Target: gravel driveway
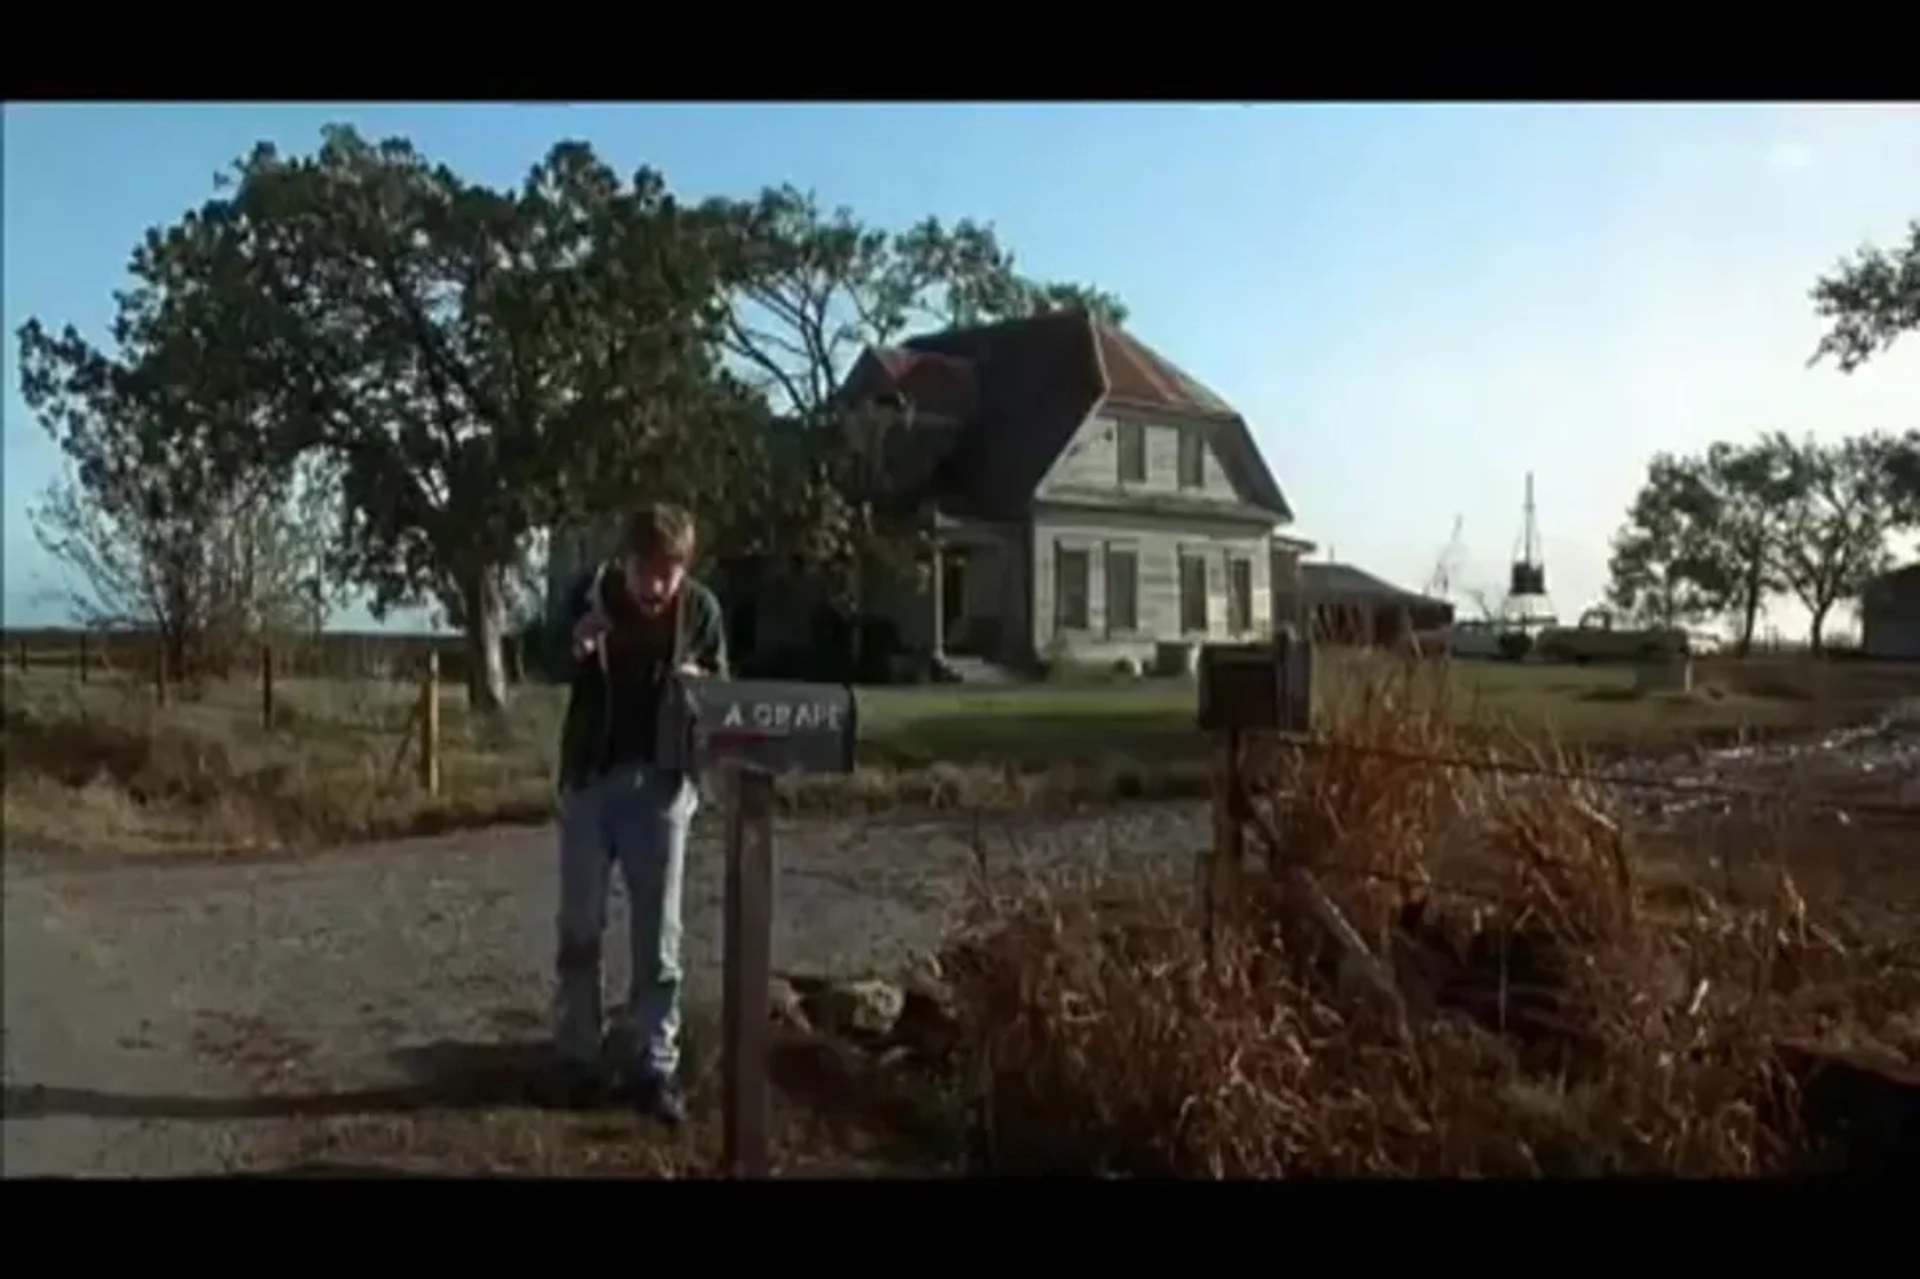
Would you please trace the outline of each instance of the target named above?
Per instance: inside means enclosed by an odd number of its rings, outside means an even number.
[[[39,857],[9,848],[5,868],[5,1173],[10,1176],[61,1174],[162,1175],[281,1165],[290,1124],[449,1104],[441,1061],[464,1047],[523,1077],[544,1021],[553,903],[552,831],[516,829],[351,848],[302,857],[174,859]],[[1203,806],[1139,804],[1094,816],[782,821],[774,959],[780,968],[833,975],[886,969],[940,941],[982,856],[992,878],[1188,857],[1209,838]],[[1790,779],[1817,779],[1819,791],[1920,803],[1920,707],[1903,706],[1870,730],[1664,763],[1651,771],[1670,785],[1696,782],[1777,791]],[[696,825],[686,891],[688,999],[695,1013],[718,1002],[722,877],[718,819],[709,813]],[[505,1106],[498,1088],[468,1092],[471,1109]],[[609,947],[610,981],[624,984],[624,944]],[[1677,805],[1639,791],[1637,802],[1658,811]]]
[[[7,1175],[179,1175],[270,1164],[276,1127],[296,1118],[376,1109],[423,1087],[421,1058],[436,1045],[529,1045],[540,1036],[549,970],[554,886],[551,830],[509,829],[337,850],[302,857],[175,859],[37,857],[10,849],[5,870],[5,1171]],[[1138,860],[1197,848],[1204,837],[1204,809],[1191,805],[1141,805],[1097,817],[781,822],[775,964],[822,974],[880,970],[938,942],[966,890],[981,848],[991,876]],[[708,814],[696,824],[686,891],[688,998],[696,1008],[718,1002],[722,879],[719,819]],[[610,981],[624,984],[624,947],[609,947]]]

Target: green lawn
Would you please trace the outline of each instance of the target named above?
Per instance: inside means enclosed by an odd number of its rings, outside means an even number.
[[[1184,679],[1126,683],[969,689],[945,687],[865,690],[860,696],[862,747],[869,758],[896,764],[944,762],[1043,765],[1075,760],[1177,761],[1201,758],[1206,744],[1196,727],[1195,686]],[[1756,692],[1740,680],[1720,681],[1707,671],[1694,694],[1637,694],[1631,670],[1460,662],[1443,675],[1457,722],[1465,728],[1553,738],[1566,744],[1609,750],[1813,722],[1824,714],[1851,712],[1795,688]],[[1361,664],[1337,656],[1320,662],[1315,713],[1324,720],[1354,688]]]
[[[30,841],[124,847],[313,844],[549,817],[552,811],[555,744],[564,692],[544,685],[520,688],[505,724],[489,725],[469,715],[460,689],[442,686],[440,791],[428,794],[420,779],[415,691],[404,683],[281,680],[275,727],[262,728],[258,686],[239,678],[157,706],[142,680],[97,673],[83,685],[68,668],[8,672],[5,682],[5,814],[10,836]],[[928,687],[870,689],[859,692],[860,767],[852,777],[811,779],[782,788],[790,803],[805,808],[1027,804],[1045,799],[1097,802],[1119,797],[1199,795],[1207,786],[1207,743],[1195,726],[1195,688],[1185,680],[1067,683],[984,688]],[[1920,673],[1759,661],[1701,667],[1701,689],[1690,695],[1637,695],[1629,671],[1461,663],[1419,676],[1445,686],[1454,717],[1470,734],[1490,729],[1604,750],[1680,745],[1746,730],[1809,726],[1857,717],[1897,693],[1920,691]],[[1316,691],[1319,714],[1330,719],[1357,691],[1406,668],[1323,654]]]

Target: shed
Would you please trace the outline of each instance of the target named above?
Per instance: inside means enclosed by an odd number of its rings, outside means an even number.
[[[1861,607],[1862,647],[1866,656],[1881,660],[1920,660],[1920,561],[1881,575],[1870,582],[1863,593]]]
[[[1400,588],[1354,566],[1335,562],[1300,562],[1296,569],[1297,594],[1280,602],[1275,617],[1306,617],[1309,633],[1321,641],[1365,645],[1398,644],[1409,635],[1439,631],[1452,623],[1454,609],[1450,603]]]

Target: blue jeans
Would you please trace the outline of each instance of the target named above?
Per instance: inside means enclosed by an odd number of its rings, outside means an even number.
[[[629,765],[564,795],[559,835],[559,890],[554,1027],[556,1049],[565,1060],[582,1065],[599,1062],[602,1042],[602,954],[612,867],[619,865],[629,905],[631,962],[628,1004],[642,1070],[666,1077],[678,1067],[683,871],[689,823],[698,805],[698,792],[688,779]]]

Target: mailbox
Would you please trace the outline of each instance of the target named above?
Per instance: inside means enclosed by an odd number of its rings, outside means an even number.
[[[1311,730],[1312,648],[1288,627],[1280,627],[1270,644],[1208,645],[1201,649],[1199,664],[1199,727],[1206,732],[1276,732],[1305,733]]]
[[[853,768],[858,712],[852,688],[842,685],[763,681],[732,681],[679,674],[670,677],[661,698],[656,760],[662,766],[688,775],[730,764],[727,802],[726,875],[723,909],[725,953],[722,996],[723,1142],[725,1162],[736,1177],[766,1176],[768,1169],[770,988],[775,877],[773,814],[775,775],[797,773],[847,773]]]
[[[661,702],[657,759],[662,766],[690,773],[724,763],[738,763],[763,773],[847,773],[853,768],[857,721],[853,689],[844,685],[770,681],[734,681],[677,675],[671,677]]]

